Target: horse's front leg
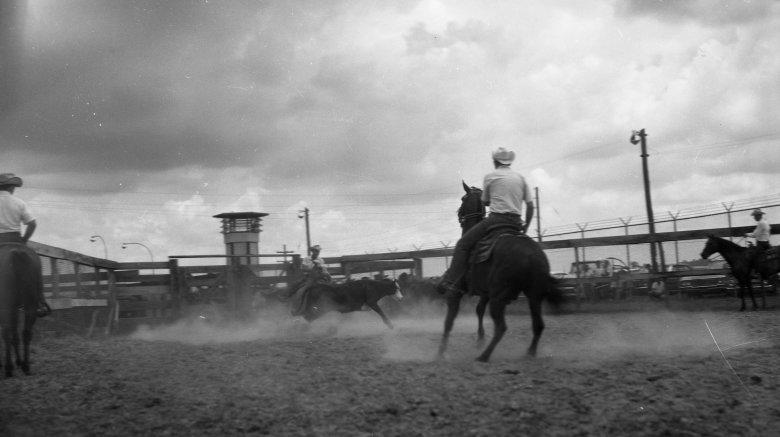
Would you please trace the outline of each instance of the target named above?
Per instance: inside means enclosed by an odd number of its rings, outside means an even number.
[[[477,347],[481,347],[484,343],[485,333],[483,323],[484,316],[485,312],[489,299],[486,295],[481,295],[476,308],[476,312],[478,320]]]
[[[740,280],[739,283],[739,297],[741,301],[741,306],[739,311],[745,311],[746,307],[745,294],[745,286],[744,281]]]
[[[379,314],[383,321],[390,329],[394,329],[394,327],[392,323],[379,306],[376,302],[372,303],[367,303],[367,306]]]
[[[491,317],[494,323],[494,335],[487,347],[477,359],[477,361],[484,362],[488,361],[494,349],[505,333],[507,329],[505,318],[505,310],[506,304],[505,304],[499,300],[491,300],[489,303]]]
[[[753,293],[752,280],[750,276],[746,279],[746,284],[748,292],[752,302],[753,308],[755,312],[758,308],[757,302]]]
[[[454,296],[447,296],[447,313],[445,318],[443,335],[440,344],[438,352],[438,358],[443,358],[448,345],[449,336],[454,324],[454,320],[458,314],[461,300],[461,296]]]

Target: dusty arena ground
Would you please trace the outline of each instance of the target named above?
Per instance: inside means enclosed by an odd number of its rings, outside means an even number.
[[[666,305],[649,301],[584,306],[562,315],[545,315],[547,325],[536,360],[522,356],[530,338],[530,321],[518,303],[509,319],[510,330],[489,364],[475,362],[475,320],[469,308],[461,311],[448,355],[442,362],[434,359],[441,332],[442,316],[435,307],[396,317],[396,330],[388,331],[374,313],[364,312],[317,321],[311,326],[284,317],[284,312],[266,311],[258,320],[239,325],[194,318],[168,326],[142,329],[129,336],[88,339],[78,336],[56,336],[43,332],[34,342],[33,375],[0,380],[0,436],[85,435],[557,435],[775,435],[780,427],[780,380],[777,371],[780,360],[780,316],[773,298],[770,310],[738,313],[735,299],[707,299]]]

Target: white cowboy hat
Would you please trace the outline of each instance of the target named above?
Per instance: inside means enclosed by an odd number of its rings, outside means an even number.
[[[12,173],[4,173],[0,175],[0,185],[11,185],[15,186],[20,187],[22,186],[23,182],[21,178],[16,176]]]
[[[752,216],[757,216],[766,214],[759,208],[755,208],[751,213]]]
[[[499,147],[498,149],[492,152],[492,156],[494,160],[504,165],[509,165],[514,161],[515,157],[515,152],[507,150],[503,147]]]

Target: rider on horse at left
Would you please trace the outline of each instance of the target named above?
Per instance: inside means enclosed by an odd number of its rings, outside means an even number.
[[[0,174],[0,244],[10,243],[19,244],[26,244],[36,229],[36,223],[35,219],[30,212],[25,202],[17,197],[13,196],[15,189],[22,186],[23,182],[21,178],[11,173]],[[47,303],[46,304],[42,288],[38,290],[38,302],[37,317],[43,317],[50,314],[51,310]],[[26,226],[24,234],[20,233],[22,225]]]
[[[331,278],[323,259],[319,256],[321,248],[318,244],[310,248],[311,255],[303,260],[301,264],[301,269],[304,275],[302,280],[292,287],[293,292],[292,303],[292,315],[302,315],[305,309],[306,294],[309,288],[316,283],[321,282],[330,282]]]
[[[533,216],[534,207],[529,188],[523,176],[509,168],[515,158],[515,153],[500,147],[492,153],[493,162],[495,170],[485,176],[483,182],[482,203],[490,208],[489,216],[472,227],[462,235],[455,247],[451,264],[437,287],[437,292],[451,296],[461,296],[464,292],[460,284],[467,271],[470,251],[482,237],[486,235],[491,228],[497,225],[515,225],[525,234]],[[521,220],[523,203],[525,206],[525,220]]]

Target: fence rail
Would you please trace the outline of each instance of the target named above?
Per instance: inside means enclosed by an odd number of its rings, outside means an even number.
[[[298,254],[221,255],[176,255],[163,262],[118,262],[98,258],[35,242],[28,242],[30,246],[42,257],[45,293],[55,313],[55,318],[64,311],[87,309],[87,322],[90,334],[97,325],[103,326],[105,333],[113,332],[122,318],[129,314],[138,319],[146,317],[169,318],[179,314],[192,287],[250,288],[250,292],[260,287],[269,287],[287,281],[284,263],[240,265],[231,264],[200,266],[179,266],[179,259],[234,258],[256,258],[300,259]],[[452,255],[453,248],[442,248],[411,251],[325,257],[324,261],[332,274],[348,275],[391,270],[408,270],[418,276],[424,276],[422,260],[426,258],[445,258]],[[754,227],[731,227],[656,233],[653,237],[647,234],[578,238],[544,241],[539,243],[544,250],[575,249],[575,259],[579,259],[576,251],[586,247],[637,245],[650,243],[706,239],[710,235],[721,237],[740,237]],[[663,272],[668,277],[690,276],[718,273],[712,270],[697,272]],[[653,274],[633,276],[635,280],[653,279]],[[780,225],[771,225],[771,234],[780,234]],[[601,281],[584,279],[585,283]],[[153,274],[141,273],[153,269]],[[234,299],[234,307],[240,303]]]

